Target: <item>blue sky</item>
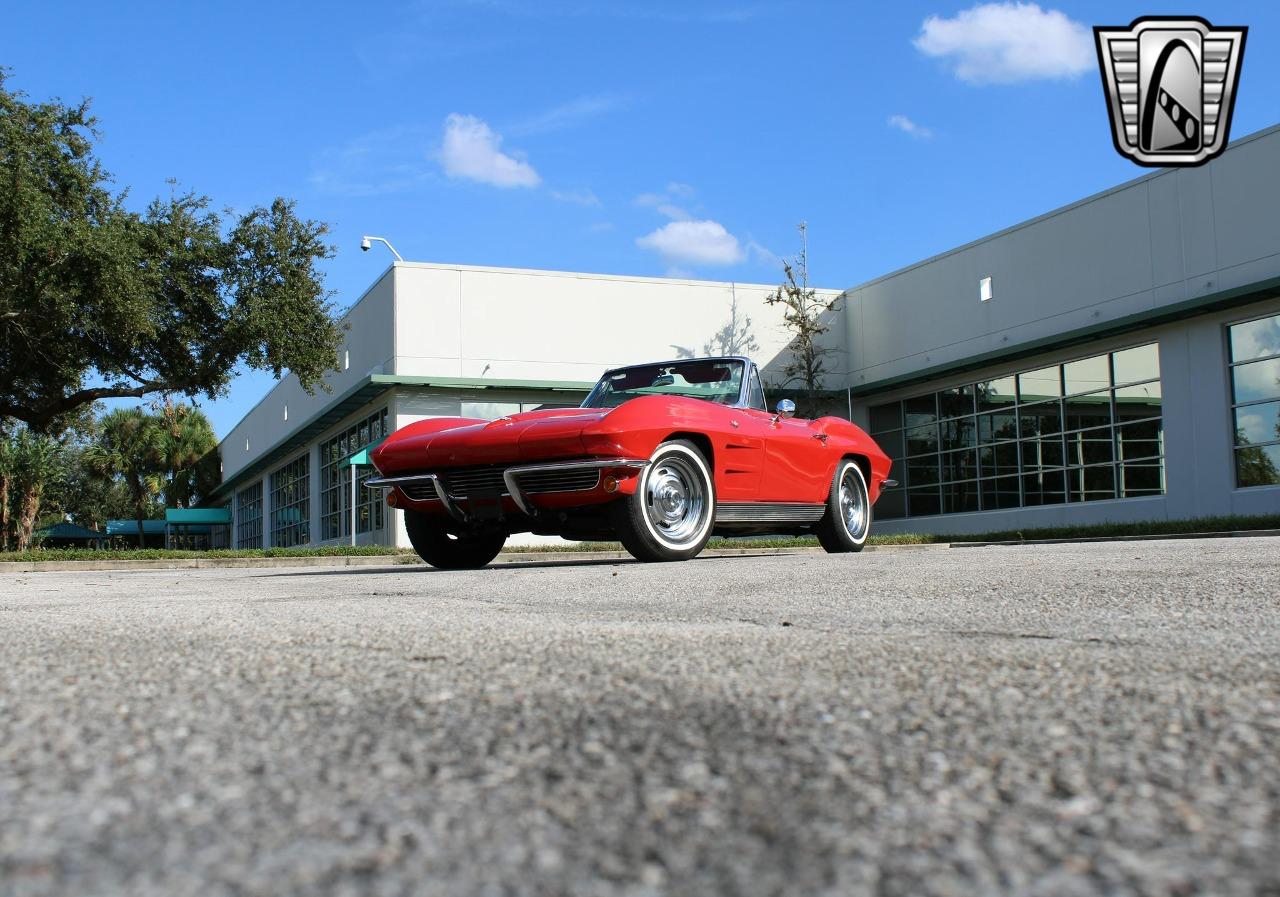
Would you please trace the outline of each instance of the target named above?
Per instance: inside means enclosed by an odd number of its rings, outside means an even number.
[[[338,255],[324,267],[339,306],[353,302],[390,260],[384,251],[359,252],[362,233],[386,235],[411,260],[772,282],[780,275],[777,257],[797,250],[796,221],[808,221],[812,278],[820,286],[845,288],[1143,174],[1113,149],[1088,26],[1125,24],[1141,14],[1193,13],[1250,29],[1232,134],[1236,138],[1280,121],[1280,7],[1272,3],[1212,3],[1187,9],[1120,3],[977,4],[970,2],[851,3],[456,0],[419,3],[9,4],[0,33],[0,63],[12,67],[12,85],[38,98],[91,96],[103,130],[102,159],[139,206],[177,181],[240,210],[279,195],[294,197],[303,215],[329,222]],[[270,388],[269,376],[241,376],[228,398],[205,404],[221,436]]]

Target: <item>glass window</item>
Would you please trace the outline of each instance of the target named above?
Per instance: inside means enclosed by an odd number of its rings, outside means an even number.
[[[1123,384],[1158,379],[1160,374],[1158,344],[1154,343],[1113,353],[1114,379],[1115,384]]]
[[[1017,414],[1013,411],[978,415],[977,424],[979,443],[986,444],[992,442],[1007,440],[1013,440],[1017,438]]]
[[[906,485],[911,487],[937,484],[939,480],[939,466],[938,457],[935,455],[917,459],[909,459],[906,465],[907,479]]]
[[[1111,464],[1093,467],[1074,468],[1067,471],[1067,477],[1069,500],[1073,502],[1080,502],[1115,499],[1114,469]]]
[[[1232,375],[1234,402],[1243,403],[1266,400],[1277,396],[1280,392],[1280,358],[1258,361],[1241,364],[1233,368]]]
[[[745,374],[743,362],[729,359],[721,360],[694,359],[621,368],[606,372],[582,404],[586,408],[614,408],[636,397],[648,395],[667,395],[701,399],[723,405],[737,405],[740,400],[741,385]]]
[[[875,504],[874,514],[877,519],[896,519],[906,516],[906,495],[902,489],[883,492]]]
[[[1162,411],[1161,383],[1155,382],[1121,387],[1115,390],[1115,415],[1121,420],[1134,420],[1160,416]]]
[[[1055,401],[1020,407],[1021,437],[1056,434],[1062,432],[1062,417],[1059,403]]]
[[[941,457],[942,479],[946,482],[952,482],[976,478],[978,476],[977,453],[973,448],[967,450],[944,453]]]
[[[758,410],[767,411],[767,402],[761,384],[757,369],[753,365],[751,372],[749,383],[748,406]]]
[[[1016,508],[1020,506],[1021,500],[1018,477],[1013,476],[980,481],[981,501],[983,509],[997,509]]]
[[[980,475],[984,477],[1011,475],[1019,473],[1018,458],[1018,449],[1016,443],[1005,443],[979,449],[979,465]]]
[[[262,504],[263,494],[262,480],[237,492],[235,504],[236,536],[236,548],[263,548]]]
[[[908,455],[916,455],[931,452],[936,452],[938,448],[938,429],[936,424],[930,426],[914,427],[905,431],[907,452]]]
[[[1251,446],[1236,449],[1236,461],[1237,483],[1240,488],[1257,486],[1280,485],[1280,444],[1273,444],[1265,447]]]
[[[1018,375],[1020,403],[1033,402],[1052,397],[1058,397],[1062,395],[1061,379],[1061,368],[1056,365],[1049,367]]]
[[[872,407],[869,414],[876,439],[892,458],[907,457],[906,463],[895,463],[907,489],[896,505],[905,516],[1027,506],[1164,493],[1165,489],[1158,346],[1153,343],[948,389]],[[1266,403],[1257,403],[1256,419],[1242,416],[1250,406],[1241,406],[1236,415],[1247,436],[1264,434],[1267,426],[1280,426],[1279,392]]]
[[[1111,385],[1108,355],[1102,355],[1070,362],[1064,365],[1064,376],[1067,394],[1086,393],[1108,389]]]
[[[1101,429],[1076,432],[1070,434],[1066,437],[1067,447],[1067,464],[1074,465],[1110,464],[1113,460],[1113,445],[1112,428],[1106,427]]]
[[[993,380],[985,381],[976,385],[976,394],[977,410],[980,412],[998,410],[1012,406],[1015,402],[1016,392],[1015,378],[1011,376]]]
[[[971,416],[974,412],[974,386],[966,385],[945,390],[938,394],[939,410],[941,418],[952,418],[967,415]]]
[[[1229,328],[1231,360],[1236,363],[1254,359],[1280,355],[1280,314],[1257,320],[1233,325]]]
[[[307,544],[310,540],[309,525],[310,519],[309,454],[304,454],[280,468],[271,475],[271,547],[290,547]]]
[[[1066,430],[1072,430],[1103,426],[1109,426],[1112,422],[1111,402],[1113,394],[1108,390],[1075,396],[1064,401]]]
[[[976,445],[976,431],[975,420],[972,416],[943,421],[940,425],[941,435],[941,447],[944,451]]]
[[[340,467],[341,462],[370,443],[384,439],[390,433],[388,411],[384,408],[338,433],[321,444],[321,518],[320,539],[329,540],[351,536],[351,467]],[[375,473],[371,466],[360,468],[356,488],[356,529],[358,533],[382,530],[385,525],[385,505],[380,492],[364,488],[364,483]],[[368,442],[359,442],[362,431],[370,437]],[[517,412],[520,406],[512,406]]]
[[[1280,314],[1228,327],[1232,364],[1231,371],[1233,391],[1233,435],[1235,446],[1236,485],[1241,488],[1280,484],[1280,473],[1277,468],[1280,458]]]
[[[1237,407],[1234,412],[1235,418],[1235,443],[1239,446],[1245,446],[1271,442],[1280,440],[1280,401]]]
[[[873,406],[869,409],[869,418],[870,432],[874,434],[902,428],[902,414],[901,403],[894,402],[888,404]]]
[[[903,402],[904,422],[906,427],[918,426],[932,423],[938,420],[936,398],[936,394],[907,399]]]

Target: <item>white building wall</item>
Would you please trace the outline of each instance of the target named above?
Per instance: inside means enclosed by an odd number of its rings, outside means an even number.
[[[781,307],[764,303],[776,286],[397,262],[396,267],[396,329],[394,374],[419,376],[488,377],[498,379],[595,381],[610,366],[678,357],[681,347],[697,355],[729,320],[736,301],[738,317],[751,319],[751,331],[760,347],[754,354],[763,367],[776,359],[789,343]],[[844,326],[832,330],[833,347],[843,350]],[[825,297],[836,297],[839,291],[819,291]]]

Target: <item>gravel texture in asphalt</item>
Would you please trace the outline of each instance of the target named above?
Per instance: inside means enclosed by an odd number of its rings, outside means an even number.
[[[850,556],[730,557],[654,566],[616,561],[517,564],[454,574],[415,567],[10,574],[0,578],[0,892],[6,895],[509,895],[1092,895],[1280,894],[1280,538],[886,551]]]

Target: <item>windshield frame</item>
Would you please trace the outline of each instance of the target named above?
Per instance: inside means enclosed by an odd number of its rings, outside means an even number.
[[[758,370],[752,360],[744,356],[710,356],[704,357],[685,358],[620,366],[605,371],[585,399],[580,407],[585,408],[606,408],[590,404],[610,377],[622,371],[634,368],[657,367],[665,365],[676,365],[692,362],[737,362],[742,364],[742,376],[738,385],[738,395],[733,403],[720,403],[694,396],[679,396],[709,402],[723,407],[740,409],[749,407],[749,383],[752,372]]]

